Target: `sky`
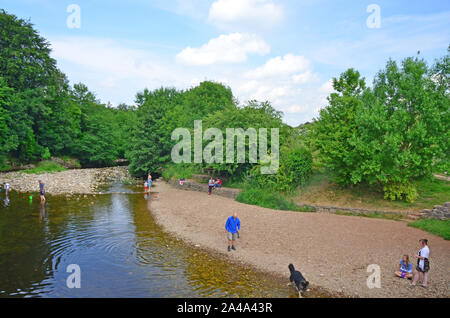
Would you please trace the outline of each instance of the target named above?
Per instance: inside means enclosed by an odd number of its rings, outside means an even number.
[[[351,67],[357,69],[370,85],[376,73],[384,67],[389,58],[400,61],[406,57],[419,54],[429,63],[446,54],[450,41],[450,1],[434,0],[231,0],[54,0],[0,0],[0,8],[21,18],[29,19],[42,36],[50,42],[53,56],[72,84],[83,82],[103,103],[120,104],[134,104],[136,93],[146,88],[174,87],[178,89],[188,89],[205,80],[212,80],[229,86],[241,104],[249,100],[270,101],[273,106],[284,113],[284,121],[294,127],[318,116],[318,111],[328,104],[326,98],[332,91],[331,79]]]

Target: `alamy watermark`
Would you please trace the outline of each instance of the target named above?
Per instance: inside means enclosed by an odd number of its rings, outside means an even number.
[[[69,29],[77,28],[78,30],[81,26],[81,9],[79,5],[75,4],[71,4],[67,6],[66,12],[71,14],[67,17],[66,24]]]
[[[78,289],[81,288],[81,269],[79,265],[75,264],[71,264],[67,266],[66,271],[68,273],[72,273],[67,277],[66,282],[66,286],[71,289],[76,288]]]
[[[368,288],[370,289],[377,288],[381,288],[381,269],[379,265],[375,264],[372,264],[367,267],[367,273],[371,273],[368,277],[366,283]]]
[[[278,171],[279,165],[279,128],[270,128],[270,152],[268,148],[268,128],[259,128],[259,130],[252,128],[245,130],[241,128],[227,128],[225,139],[225,157],[224,154],[224,137],[222,131],[217,128],[210,128],[203,132],[201,119],[194,122],[194,143],[193,150],[194,154],[192,159],[192,143],[191,132],[185,128],[178,128],[173,131],[171,137],[175,141],[180,141],[172,148],[171,157],[174,163],[240,163],[246,163],[246,140],[248,137],[248,162],[255,164],[259,162],[262,165],[261,170],[261,174],[274,174]],[[212,141],[203,148],[203,141]]]
[[[370,4],[367,8],[367,13],[371,13],[371,15],[367,18],[366,23],[367,27],[372,29],[375,28],[381,28],[381,9],[379,5],[375,4]]]

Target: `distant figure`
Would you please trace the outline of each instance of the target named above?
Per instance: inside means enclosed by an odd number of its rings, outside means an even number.
[[[148,189],[149,187],[148,191],[151,192],[152,184],[152,179],[150,178],[148,182]]]
[[[4,200],[4,206],[7,207],[9,206],[10,200],[8,196],[6,195],[5,199]]]
[[[211,195],[212,190],[214,187],[215,186],[215,182],[213,178],[211,177],[208,184],[209,185],[208,194],[209,195]]]
[[[413,270],[412,263],[409,262],[409,256],[405,254],[400,262],[398,271],[395,272],[395,275],[401,278],[403,278],[412,279],[413,275]]]
[[[226,222],[225,227],[227,233],[228,245],[228,250],[230,253],[231,249],[236,250],[235,245],[237,238],[239,238],[240,225],[240,221],[238,217],[236,211],[233,215],[228,218]]]
[[[220,178],[219,177],[215,183],[215,187],[220,188],[222,187],[222,182]]]
[[[423,273],[423,281],[421,285],[422,287],[426,288],[427,286],[428,272],[430,267],[429,262],[429,255],[430,253],[428,245],[428,240],[426,239],[420,239],[419,242],[421,249],[418,254],[414,255],[418,260],[417,259],[417,264],[413,282],[412,281],[411,286],[416,286],[417,283],[419,279],[419,273]]]
[[[180,186],[184,186],[183,185],[185,181],[185,178],[181,178],[179,181]]]
[[[46,201],[45,197],[45,193],[44,184],[41,180],[39,180],[40,196],[41,202],[45,202]]]
[[[9,183],[4,183],[4,187],[6,196],[8,196],[9,191],[10,187]]]
[[[152,177],[150,173],[148,173],[147,181],[149,184],[152,179]]]
[[[302,296],[301,292],[305,292],[309,284],[309,282],[305,279],[300,271],[296,270],[295,269],[293,264],[289,264],[288,267],[290,271],[290,284],[287,285],[289,285],[293,283],[297,289],[299,297],[301,298]]]
[[[145,191],[143,192],[147,193],[148,191],[148,183],[146,180],[144,183],[144,187]]]

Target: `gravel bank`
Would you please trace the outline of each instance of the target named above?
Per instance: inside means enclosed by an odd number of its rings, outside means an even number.
[[[127,167],[111,167],[109,168],[77,169],[60,172],[37,174],[29,174],[22,172],[9,172],[0,174],[0,184],[7,182],[11,185],[11,190],[19,192],[39,192],[39,187],[38,180],[42,180],[45,185],[45,190],[48,195],[75,194],[91,194],[98,193],[97,188],[100,185],[117,180],[118,181],[130,178]]]
[[[149,208],[156,219],[166,230],[190,243],[221,253],[223,256],[252,265],[259,269],[288,277],[287,265],[292,262],[314,286],[319,286],[333,293],[343,293],[350,297],[449,297],[450,277],[449,265],[450,261],[450,242],[417,229],[408,227],[406,222],[316,213],[284,212],[242,204],[231,199],[215,196],[209,196],[205,193],[178,190],[161,181],[156,181],[155,186],[158,196],[149,203]],[[429,287],[425,289],[418,286],[414,288],[409,286],[410,281],[399,279],[393,275],[403,254],[409,254],[415,268],[415,261],[412,257],[419,249],[417,241],[422,238],[428,238],[430,245],[430,262]],[[236,252],[226,252],[225,221],[235,210],[238,214],[242,224],[241,237],[238,242]],[[366,268],[371,264],[378,264],[381,269],[381,288],[369,289],[366,284],[369,274]]]

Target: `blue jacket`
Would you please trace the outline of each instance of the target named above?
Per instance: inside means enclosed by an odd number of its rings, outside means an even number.
[[[225,228],[228,232],[233,233],[237,233],[240,228],[240,222],[239,218],[234,219],[233,216],[230,216],[227,220],[225,226]]]

